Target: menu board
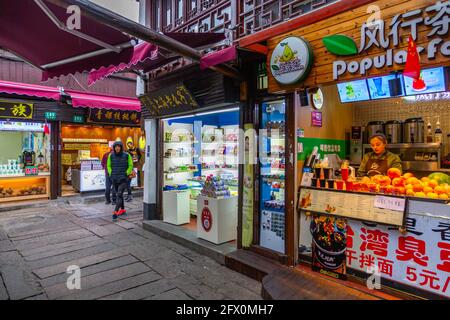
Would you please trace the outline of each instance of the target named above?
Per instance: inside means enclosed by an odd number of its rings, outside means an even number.
[[[388,75],[380,77],[368,78],[367,81],[371,98],[372,99],[379,99],[390,98],[392,97],[390,91],[389,84],[389,80],[392,80],[396,78],[396,75]],[[404,94],[404,89],[402,86],[401,90],[402,90],[400,95],[403,96]],[[404,77],[399,75],[398,77]]]
[[[425,83],[425,87],[418,89],[414,89],[413,84],[414,79],[410,77],[404,77],[405,89],[406,95],[411,95],[431,93],[446,91],[445,77],[444,72],[444,67],[437,68],[427,69],[421,71],[421,77]]]
[[[369,90],[365,79],[359,80],[348,82],[342,83],[338,83],[337,86],[341,102],[343,103],[350,102],[362,101],[366,100],[370,100]]]
[[[405,213],[405,205],[404,198],[396,197],[364,194],[330,191],[305,188],[301,189],[299,208],[302,210],[344,217],[396,226],[403,226]]]

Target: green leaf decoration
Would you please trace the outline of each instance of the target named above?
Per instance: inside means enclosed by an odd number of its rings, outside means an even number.
[[[279,67],[276,65],[271,65],[271,68],[274,70],[279,70]]]
[[[347,36],[343,35],[331,35],[322,39],[323,43],[328,51],[333,54],[340,56],[348,56],[357,54],[358,50],[356,45],[353,39]]]

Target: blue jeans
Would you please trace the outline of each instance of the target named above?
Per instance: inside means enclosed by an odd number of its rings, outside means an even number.
[[[111,190],[112,192],[112,198],[114,202],[116,201],[117,197],[115,188],[114,188],[112,180],[110,176],[106,175],[105,184],[106,184],[105,195],[106,201],[110,202],[111,200]]]

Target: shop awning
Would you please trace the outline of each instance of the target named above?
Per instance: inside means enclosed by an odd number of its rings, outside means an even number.
[[[43,70],[43,81],[56,76],[92,70],[101,66],[117,65],[119,61],[125,61],[133,56],[134,51],[132,38],[115,29],[83,16],[80,20],[80,29],[70,30],[67,25],[73,22],[70,18],[75,13],[67,13],[66,9],[53,4],[45,0],[22,0],[18,1],[0,0],[0,48],[11,52]]]
[[[135,70],[139,70],[146,72],[165,64],[178,58],[179,56],[148,43],[141,43],[134,48],[134,52],[130,59],[121,60],[118,65],[111,65],[107,67],[100,67],[99,69],[90,71],[88,80],[88,84],[92,86],[96,81],[101,80],[115,73],[122,72],[127,72]],[[163,33],[166,35],[176,40],[193,48],[199,49],[207,47],[225,40],[225,33],[179,33]]]
[[[6,81],[0,81],[0,93],[14,94],[19,95],[49,99],[56,100],[60,100],[60,92],[59,88],[43,86],[30,84],[19,83]]]
[[[200,61],[200,67],[202,70],[217,65],[231,61],[236,59],[237,55],[237,49],[235,46],[231,46],[208,54],[202,57]]]
[[[72,103],[73,107],[84,107],[88,108],[109,109],[113,110],[136,111],[141,112],[141,102],[137,99],[114,96],[110,96],[90,93],[76,91],[66,90],[65,92],[71,96]]]

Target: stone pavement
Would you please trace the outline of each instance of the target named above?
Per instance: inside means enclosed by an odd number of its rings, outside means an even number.
[[[261,299],[261,284],[233,271],[200,254],[142,229],[142,198],[136,198],[133,202],[126,205],[129,215],[115,223],[111,221],[112,206],[101,203],[92,204],[51,202],[46,207],[21,209],[14,211],[0,212],[0,300],[35,299],[80,299],[84,300],[99,299],[241,299]],[[81,270],[81,290],[69,290],[66,285],[68,277],[67,268],[72,265],[79,266]]]

